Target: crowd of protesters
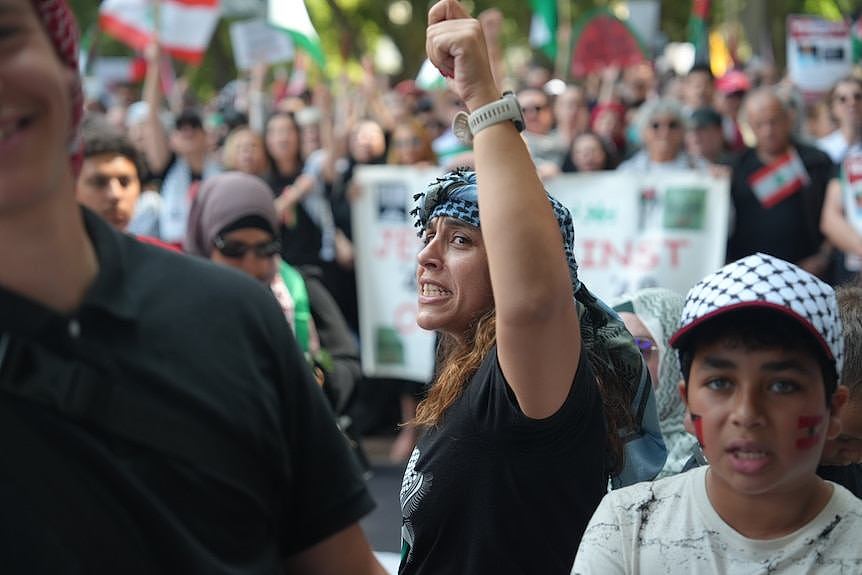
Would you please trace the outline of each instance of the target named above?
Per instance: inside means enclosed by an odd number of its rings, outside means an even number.
[[[148,47],[145,83],[86,100],[83,121],[68,7],[57,0],[4,0],[15,41],[0,49],[2,139],[15,139],[2,162],[0,280],[0,444],[8,465],[0,473],[1,557],[13,572],[116,571],[250,572],[382,573],[356,523],[372,506],[351,452],[349,408],[362,382],[350,205],[362,191],[352,181],[358,167],[373,164],[437,166],[446,174],[429,185],[414,213],[425,245],[418,255],[419,325],[441,333],[438,373],[429,392],[403,384],[402,430],[391,457],[408,464],[402,489],[402,573],[451,572],[749,572],[753,565],[788,573],[847,572],[862,566],[855,535],[862,520],[862,327],[862,290],[855,286],[862,256],[862,79],[840,79],[823,102],[807,104],[791,83],[764,67],[732,69],[718,78],[700,64],[679,78],[650,63],[566,84],[535,62],[510,74],[501,58],[498,10],[472,19],[455,0],[441,0],[430,9],[427,47],[430,60],[450,81],[447,88],[426,91],[408,79],[392,86],[365,61],[363,82],[312,85],[274,80],[262,65],[203,104],[181,86],[165,97],[159,74],[162,52],[157,40]],[[646,172],[695,169],[729,180],[732,209],[726,266],[703,279],[686,297],[660,288],[629,294],[609,308],[578,279],[570,214],[541,185],[563,173],[607,170]],[[482,125],[469,143],[452,129],[455,116],[494,103],[510,87],[524,121]]]

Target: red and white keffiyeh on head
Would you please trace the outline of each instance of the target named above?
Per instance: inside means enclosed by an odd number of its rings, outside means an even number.
[[[69,144],[70,155],[75,173],[77,174],[83,158],[78,134],[79,126],[83,116],[83,93],[78,68],[78,53],[79,39],[77,25],[73,14],[65,0],[32,0],[33,5],[62,63],[73,70],[75,74],[75,80],[71,88],[70,98],[71,108],[71,120]]]

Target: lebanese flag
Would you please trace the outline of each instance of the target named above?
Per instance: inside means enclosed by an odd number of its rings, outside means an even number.
[[[199,64],[203,58],[220,16],[219,0],[103,0],[99,9],[99,25],[108,34],[135,49],[143,51],[150,42],[153,35],[153,30],[157,29],[161,45],[166,52],[178,59],[194,64]],[[158,26],[154,25],[156,11],[158,15]]]
[[[762,168],[749,177],[748,182],[757,198],[764,207],[771,208],[795,193],[810,181],[805,168],[795,149],[791,148],[791,150],[769,165]]]

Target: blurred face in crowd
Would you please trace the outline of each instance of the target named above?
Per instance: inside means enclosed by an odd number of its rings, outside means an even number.
[[[741,109],[746,92],[741,90],[727,93],[720,92],[716,100],[716,109],[725,116],[731,118],[736,119]]]
[[[286,113],[278,113],[271,118],[266,126],[265,141],[266,150],[276,162],[293,161],[298,157],[300,145],[300,137],[298,127],[293,117]]]
[[[700,70],[689,72],[683,82],[683,101],[685,105],[692,109],[702,107],[711,106],[713,102],[713,79],[706,71]]]
[[[228,169],[235,170],[254,175],[262,175],[266,169],[266,159],[262,139],[249,129],[241,128],[234,131],[228,138],[225,144],[224,155],[224,164]]]
[[[556,97],[554,104],[554,113],[557,125],[560,129],[564,129],[574,133],[579,133],[587,130],[589,126],[590,116],[583,90],[577,86],[567,86],[565,90]]]
[[[76,187],[76,196],[79,202],[101,216],[117,229],[123,232],[128,225],[141,192],[141,185],[137,168],[134,162],[125,156],[117,154],[110,153],[92,156],[85,159]]]
[[[360,123],[354,130],[350,140],[350,152],[355,161],[361,164],[365,163],[369,163],[383,156],[386,148],[385,137],[381,126],[373,121],[367,120]]]
[[[186,157],[205,154],[208,146],[208,140],[205,132],[202,126],[187,123],[179,126],[171,133],[170,142],[172,148],[177,155],[182,157]]]
[[[67,149],[71,122],[71,88],[76,78],[75,72],[61,63],[30,1],[22,0],[2,0],[0,14],[0,95],[0,197],[0,217],[53,196],[72,181]]]
[[[651,378],[652,385],[655,387],[659,384],[659,352],[654,338],[640,318],[636,314],[629,312],[619,312],[620,317],[623,321],[626,328],[633,337],[647,365]]]
[[[719,159],[724,151],[724,136],[720,125],[711,124],[690,128],[686,133],[686,147],[689,154],[696,158],[702,158],[714,163]]]
[[[595,133],[607,141],[613,141],[622,135],[624,127],[623,122],[618,113],[610,109],[605,109],[596,116],[593,127]]]
[[[830,111],[830,106],[825,102],[821,101],[806,107],[806,133],[811,137],[817,139],[825,137],[834,131],[837,127]]]
[[[550,132],[553,126],[553,114],[549,104],[548,97],[543,91],[535,89],[527,89],[518,93],[517,97],[518,101],[521,106],[524,118],[526,131],[532,132],[538,134],[546,134]]]
[[[651,161],[656,162],[670,162],[681,152],[684,138],[684,131],[681,118],[672,114],[657,114],[648,121],[644,129],[643,136],[645,147]]]
[[[210,257],[211,261],[238,269],[265,284],[269,284],[276,275],[280,247],[272,234],[258,228],[241,228],[218,236]]]
[[[751,96],[746,105],[747,120],[756,139],[756,145],[758,152],[771,156],[779,155],[785,152],[790,144],[791,124],[790,118],[784,105],[774,94],[766,93],[756,93]]]
[[[390,161],[389,163],[399,165],[412,165],[424,162],[429,162],[434,159],[429,157],[430,145],[420,125],[411,122],[404,124],[399,124],[393,131],[390,144],[391,148]]]
[[[841,430],[837,438],[829,440],[825,443],[821,461],[822,465],[849,465],[862,463],[862,397],[853,397],[845,404],[840,416],[841,422]]]
[[[579,172],[586,172],[599,171],[605,169],[607,159],[607,155],[601,142],[596,134],[588,133],[584,133],[575,138],[572,149],[572,160],[574,164]]]
[[[862,83],[854,80],[842,80],[835,86],[832,96],[832,112],[841,127],[848,129],[857,130],[862,128]]]

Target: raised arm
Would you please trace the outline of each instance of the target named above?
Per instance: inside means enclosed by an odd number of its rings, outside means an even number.
[[[844,212],[842,197],[841,181],[835,177],[829,183],[826,192],[826,196],[821,214],[820,229],[830,243],[845,253],[862,256],[862,237],[848,221]]]
[[[145,51],[147,67],[143,90],[148,109],[143,132],[144,142],[144,153],[149,167],[153,173],[159,174],[164,171],[170,157],[170,151],[168,137],[160,117],[162,98],[160,83],[160,66],[161,52],[158,39],[154,38]]]
[[[502,370],[524,413],[533,418],[543,418],[555,414],[569,393],[580,360],[580,330],[561,232],[526,146],[513,123],[508,121],[488,127],[475,135],[474,146],[482,235],[488,261],[496,311],[498,357]],[[441,0],[430,9],[426,48],[430,59],[445,76],[452,78],[453,87],[471,111],[499,99],[501,95],[494,81],[480,24],[455,0]]]

